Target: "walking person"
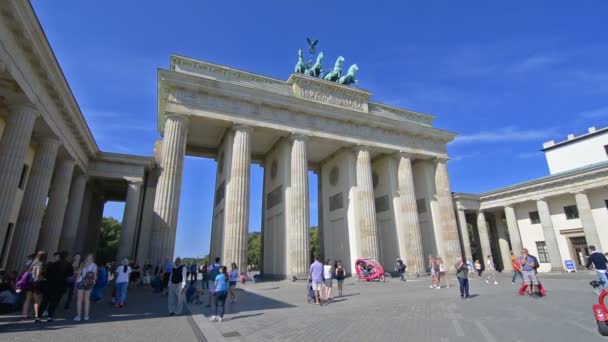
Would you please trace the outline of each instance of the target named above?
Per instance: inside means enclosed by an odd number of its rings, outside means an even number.
[[[46,261],[47,259],[47,254],[43,251],[39,251],[36,256],[36,257],[32,263],[33,291],[34,309],[35,318],[34,322],[40,322],[42,311],[43,313],[42,305],[48,295],[48,285],[46,277],[47,265]]]
[[[97,262],[97,275],[95,283],[91,291],[90,300],[94,303],[98,303],[102,301],[105,297],[105,291],[110,279],[115,277],[109,275],[109,265],[111,268],[111,264],[106,264],[103,262]]]
[[[235,291],[239,276],[239,271],[237,265],[233,262],[231,265],[231,270],[229,276],[229,290],[231,298],[230,304],[231,303],[235,303],[237,299],[236,296]]]
[[[76,282],[77,298],[77,316],[74,317],[74,321],[81,321],[81,318],[88,322],[90,311],[90,298],[91,290],[95,284],[97,279],[97,265],[95,264],[93,254],[88,254],[86,257],[79,270]],[[84,308],[84,316],[81,315]]]
[[[152,266],[150,263],[146,263],[143,268],[143,283],[144,287],[150,287],[151,282],[151,278]]]
[[[486,269],[487,271],[487,277],[485,278],[485,282],[488,283],[492,280],[494,285],[498,285],[498,283],[495,278],[495,271],[496,273],[495,266],[492,256],[488,254],[487,259]]]
[[[325,290],[325,297],[327,301],[332,300],[331,295],[333,283],[333,275],[331,263],[331,259],[327,259],[324,266],[323,267],[323,274]]]
[[[522,266],[517,258],[513,255],[513,252],[511,252],[511,259],[513,271],[512,280],[512,284],[515,284],[515,281],[518,276],[522,281],[523,284]]]
[[[225,310],[225,304],[228,293],[228,281],[229,277],[228,272],[226,266],[222,266],[218,269],[218,273],[214,280],[213,290],[213,294],[215,299],[215,314],[211,318],[211,322],[222,322]]]
[[[130,276],[133,272],[131,266],[130,268],[128,259],[124,259],[121,266],[117,267],[115,274],[115,297],[113,301],[116,308],[122,308],[125,304],[127,292],[129,285]]]
[[[200,272],[202,276],[202,287],[203,291],[205,289],[209,290],[209,284],[208,286],[209,278],[209,272],[208,267],[209,267],[207,262],[205,262],[202,267],[201,266]]]
[[[68,278],[67,285],[67,296],[66,301],[64,306],[64,310],[68,310],[70,306],[73,295],[75,291],[76,276],[77,276],[80,266],[81,258],[80,254],[75,254],[72,259],[71,268],[72,266],[72,277]]]
[[[472,260],[470,259],[469,258],[466,262],[466,264],[469,270],[469,276],[473,276],[475,271],[474,265]]]
[[[209,294],[208,297],[208,303],[205,307],[211,307],[213,292],[215,289],[215,279],[220,272],[220,266],[221,268],[220,261],[220,257],[216,257],[215,259],[215,263],[209,266],[208,271],[209,276],[208,287]]]
[[[32,271],[32,260],[30,260],[29,264],[26,269],[18,278],[15,285],[16,293],[20,295],[19,301],[23,301],[22,308],[22,314],[21,319],[26,320],[29,316],[29,311],[33,296],[34,292],[34,287]]]
[[[169,315],[172,316],[181,313],[183,304],[184,294],[186,288],[187,278],[187,270],[185,266],[181,264],[181,257],[176,258],[169,276],[168,301],[168,305]]]
[[[191,285],[195,285],[196,282],[198,277],[198,267],[195,261],[193,261],[190,267],[190,275]]]
[[[482,265],[481,264],[479,260],[475,260],[474,266],[477,273],[479,278],[481,278],[483,271]]]
[[[462,299],[470,299],[469,290],[469,284],[468,277],[469,271],[468,267],[461,257],[458,257],[456,260],[455,267],[460,289],[460,295]]]
[[[310,267],[310,274],[312,281],[312,288],[315,293],[315,304],[322,305],[321,296],[321,289],[323,282],[323,264],[319,261],[319,257],[315,255],[313,262]]]
[[[129,278],[129,286],[132,288],[139,287],[139,286],[141,279],[140,267],[136,261],[134,260],[131,265],[131,272]],[[126,291],[125,294],[126,296]]]
[[[405,276],[406,265],[405,264],[402,259],[398,256],[396,258],[395,266],[395,270],[400,276],[400,278],[402,281],[406,281]]]
[[[439,287],[441,286],[440,281],[441,279],[445,279],[446,287],[446,288],[450,288],[449,280],[448,280],[444,263],[441,257],[439,256],[437,257],[438,271],[438,280],[437,282]]]
[[[54,314],[61,298],[66,291],[68,286],[68,279],[73,276],[73,272],[72,265],[66,260],[67,252],[58,252],[54,254],[55,260],[54,262],[48,264],[46,273],[47,283],[47,295],[44,299],[41,312],[47,311],[47,322],[53,321]]]
[[[591,245],[587,248],[589,248],[590,254],[585,268],[589,269],[593,265],[595,269],[597,275],[604,289],[608,286],[607,267],[608,268],[607,264],[608,260],[604,254],[599,251],[597,251],[595,245]]]
[[[438,279],[437,280],[438,273],[436,270],[436,263],[434,258],[430,255],[429,254],[428,263],[428,267],[431,279],[431,285],[428,287],[432,289],[437,287]]]
[[[172,263],[170,258],[166,258],[165,262],[163,265],[163,279],[162,288],[163,286],[162,294],[164,295],[168,293],[169,278],[173,268],[173,263]]]
[[[342,265],[340,260],[339,262],[338,260],[337,266],[335,269],[335,277],[337,281],[337,284],[340,298],[343,294],[343,284],[345,277],[345,270]]]

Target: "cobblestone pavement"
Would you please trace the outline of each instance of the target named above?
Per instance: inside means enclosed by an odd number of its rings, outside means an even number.
[[[428,277],[403,283],[394,278],[384,283],[345,281],[344,296],[322,306],[306,303],[306,284],[299,282],[269,282],[250,284],[237,291],[238,303],[227,305],[227,313],[223,323],[213,323],[208,320],[213,310],[202,305],[189,304],[192,315],[166,317],[166,298],[141,290],[129,292],[128,306],[121,310],[110,308],[108,304],[95,305],[90,323],[80,323],[64,320],[36,325],[30,322],[15,322],[15,316],[0,316],[0,341],[249,341],[436,341],[440,342],[477,341],[489,342],[500,341],[573,341],[582,342],[607,340],[598,335],[591,307],[598,299],[588,284],[594,274],[585,272],[574,275],[543,275],[543,282],[549,293],[547,297],[538,299],[517,295],[518,286],[510,284],[510,279],[499,277],[500,285],[492,285],[475,278],[471,282],[472,300],[461,301],[454,277],[452,288],[428,289]]]

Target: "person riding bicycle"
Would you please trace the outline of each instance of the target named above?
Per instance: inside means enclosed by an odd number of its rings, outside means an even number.
[[[592,263],[596,271],[603,288],[605,288],[608,283],[607,270],[608,266],[607,264],[608,260],[604,254],[596,250],[596,247],[593,245],[589,245],[589,250],[591,253],[588,258],[587,265],[586,263],[586,268],[589,269]]]

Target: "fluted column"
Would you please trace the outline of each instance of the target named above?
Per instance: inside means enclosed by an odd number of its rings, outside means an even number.
[[[182,181],[183,169],[187,139],[187,132],[189,120],[186,115],[171,113],[167,113],[164,128],[164,139],[161,151],[161,162],[160,166],[161,172],[158,182],[154,205],[155,224],[154,222],[153,239],[151,246],[150,254],[154,256],[151,260],[163,260],[167,257],[173,257]]]
[[[140,204],[140,192],[142,184],[142,180],[133,180],[128,182],[127,193],[124,212],[121,227],[121,231],[118,250],[117,253],[117,260],[121,260],[125,258],[132,259],[134,251],[133,252],[134,241],[136,236],[137,222]]]
[[[440,253],[448,266],[451,268],[454,263],[456,258],[462,255],[460,247],[458,232],[449,180],[447,168],[447,160],[443,158],[437,158],[435,161],[435,184],[437,200],[439,208],[441,239],[438,244]]]
[[[24,195],[12,241],[12,244],[9,255],[7,269],[21,271],[27,256],[34,252],[36,247],[45,210],[45,204],[49,190],[58,150],[60,144],[58,140],[45,138],[46,139],[40,139],[36,150],[28,183]]]
[[[9,107],[9,112],[4,132],[0,141],[0,246],[4,246],[7,229],[10,218],[12,212],[24,162],[32,134],[33,129],[38,113],[33,105],[18,105]]]
[[[75,162],[71,160],[65,159],[59,161],[54,173],[49,194],[48,203],[44,217],[38,241],[38,250],[43,250],[50,254],[58,251],[59,243],[62,231],[69,193]]]
[[[536,201],[540,219],[544,234],[546,247],[548,252],[551,265],[551,269],[554,271],[558,271],[562,269],[562,263],[557,240],[554,227],[552,222],[550,212],[547,203],[545,199],[540,199]]]
[[[498,237],[498,243],[500,251],[503,266],[503,270],[512,271],[512,265],[510,255],[509,243],[508,241],[507,230],[503,221],[500,214],[496,214],[496,229]]]
[[[288,214],[290,215],[289,222],[287,229],[287,267],[288,274],[297,277],[306,276],[309,271],[309,206],[308,171],[307,146],[306,145],[307,137],[300,135],[291,135],[291,167],[290,172],[291,176],[290,199]]]
[[[369,149],[366,147],[358,147],[356,150],[356,173],[357,189],[356,194],[357,206],[356,204],[357,211],[356,215],[357,219],[357,245],[362,257],[369,257],[374,259],[381,263],[379,250],[377,225],[375,214],[375,202],[372,177],[371,158]]]
[[[523,248],[522,242],[518,225],[517,220],[513,206],[505,206],[504,210],[507,223],[507,227],[509,232],[509,236],[511,243],[512,250],[515,256],[520,256],[522,252]]]
[[[146,184],[145,196],[142,208],[143,211],[142,216],[142,220],[140,225],[140,229],[136,260],[142,263],[150,262],[153,264],[159,261],[157,260],[150,259],[150,243],[152,235],[152,226],[154,221],[153,212],[154,201],[158,177],[157,169],[153,168],[148,173]]]
[[[580,220],[583,227],[584,232],[587,244],[596,246],[597,249],[603,251],[601,243],[595,222],[592,213],[590,205],[587,194],[583,191],[575,192],[575,198]]]
[[[247,264],[248,232],[249,206],[250,178],[251,146],[251,137],[252,129],[251,127],[239,125],[234,127],[233,136],[232,153],[230,163],[230,174],[227,181],[225,200],[225,214],[223,248],[223,255],[222,262],[227,265],[233,262],[242,270],[246,270]]]
[[[479,210],[477,217],[477,225],[480,242],[481,252],[482,256],[478,256],[480,262],[485,265],[484,260],[486,260],[487,256],[491,256],[492,254],[491,246],[489,236],[487,224],[484,212]]]
[[[404,257],[410,271],[417,273],[423,273],[425,269],[424,264],[424,258],[422,246],[422,240],[416,199],[412,166],[411,156],[402,152],[398,157],[398,167],[397,174],[399,198],[399,208],[396,208],[399,215],[397,219],[399,254]]]
[[[86,254],[91,253],[95,254],[98,247],[99,242],[101,233],[101,224],[103,220],[103,215],[105,204],[107,201],[103,195],[99,193],[94,193],[92,199],[90,210],[87,220],[87,225],[86,240],[84,243],[83,252]]]
[[[84,195],[88,178],[85,174],[81,173],[75,177],[70,190],[68,206],[66,210],[63,228],[59,245],[59,251],[66,251],[73,253],[73,249],[77,238],[79,223],[83,206]]]
[[[470,239],[468,230],[468,226],[466,220],[465,208],[459,203],[457,203],[457,210],[460,229],[460,234],[462,238],[462,241],[464,249],[464,255],[466,260],[472,260],[472,256]]]

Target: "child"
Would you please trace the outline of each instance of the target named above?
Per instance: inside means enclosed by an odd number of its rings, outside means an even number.
[[[240,279],[242,287],[244,287],[246,283],[247,277],[243,271],[240,275]]]

